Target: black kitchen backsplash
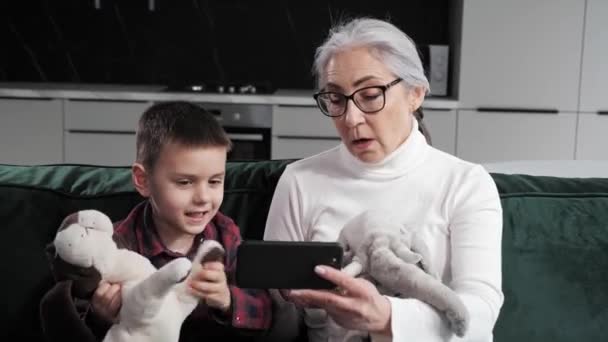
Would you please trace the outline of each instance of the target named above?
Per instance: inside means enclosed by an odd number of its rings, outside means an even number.
[[[323,40],[331,24],[343,18],[362,15],[388,19],[406,32],[419,44],[449,44],[448,22],[449,0],[413,0],[393,1],[373,0],[311,1],[193,0],[8,0],[0,4],[0,81],[141,84],[168,84],[186,82],[268,82],[277,88],[312,88],[311,67],[315,49]]]

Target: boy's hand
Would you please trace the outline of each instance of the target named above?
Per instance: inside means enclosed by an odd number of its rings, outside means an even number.
[[[91,301],[92,309],[95,315],[108,322],[116,322],[118,314],[122,303],[121,288],[121,284],[113,284],[103,281],[100,283],[92,297]]]
[[[223,263],[221,262],[214,261],[205,263],[200,267],[194,268],[190,277],[189,286],[191,293],[207,303],[208,306],[219,309],[223,312],[227,312],[229,310],[231,303],[231,296],[228,285]]]

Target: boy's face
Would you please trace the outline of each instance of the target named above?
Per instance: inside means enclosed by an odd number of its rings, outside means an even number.
[[[223,200],[225,168],[227,152],[226,147],[211,147],[207,146],[197,147],[186,146],[176,143],[170,143],[163,147],[153,169],[143,172],[144,179],[141,186],[136,186],[141,195],[149,197],[153,210],[154,223],[159,230],[169,233],[177,238],[201,233],[217,212]],[[134,178],[137,174],[134,165]]]

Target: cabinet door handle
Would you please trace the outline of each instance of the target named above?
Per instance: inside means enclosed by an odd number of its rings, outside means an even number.
[[[0,96],[0,99],[15,100],[34,101],[50,101],[55,100],[55,98],[43,97],[35,97],[31,98],[12,96]]]
[[[68,99],[68,101],[73,102],[100,102],[121,103],[132,103],[145,104],[149,102],[147,101],[137,100],[117,99],[106,99],[92,98],[88,99],[84,98],[72,98]]]
[[[227,133],[228,137],[232,140],[239,141],[263,141],[264,139],[263,135],[261,134],[257,134],[251,133],[253,134],[237,133]]]
[[[130,131],[126,130],[122,131],[116,130],[105,130],[85,129],[72,129],[68,130],[69,133],[78,134],[104,134],[125,135],[134,135],[137,133],[134,131]]]
[[[500,113],[512,112],[517,113],[528,113],[549,114],[558,114],[559,111],[557,109],[543,108],[519,108],[497,107],[479,107],[475,110],[478,111]]]
[[[597,111],[597,114],[600,115],[608,115],[608,110],[601,110]]]
[[[276,135],[275,137],[282,139],[289,140],[289,139],[296,140],[306,139],[321,140],[333,140],[338,141],[342,139],[340,137],[320,136],[309,136],[303,135],[299,136],[289,135]]]

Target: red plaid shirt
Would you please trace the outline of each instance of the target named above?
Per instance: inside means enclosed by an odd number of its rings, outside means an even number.
[[[220,242],[226,251],[225,268],[231,296],[231,308],[227,314],[209,308],[205,305],[199,305],[184,323],[183,327],[189,325],[187,320],[196,321],[195,325],[202,322],[226,325],[245,330],[266,330],[271,326],[272,306],[270,297],[267,291],[251,289],[242,289],[235,286],[236,255],[237,247],[241,241],[240,231],[237,225],[228,217],[218,212],[212,220],[199,235],[195,237],[195,242],[204,239],[212,239]],[[159,268],[174,259],[185,255],[168,250],[161,241],[154,225],[151,206],[147,200],[136,206],[124,220],[115,223],[115,238],[119,246],[132,250],[148,258],[155,267]],[[186,256],[192,261],[198,246],[196,242]],[[210,335],[203,332],[203,336]]]

